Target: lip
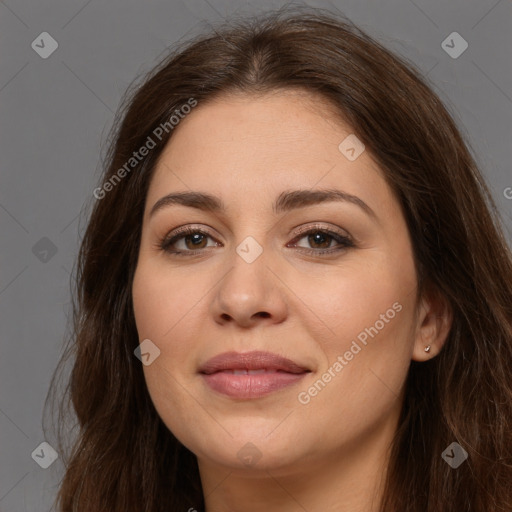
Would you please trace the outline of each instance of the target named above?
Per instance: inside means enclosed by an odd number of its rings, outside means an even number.
[[[243,353],[229,352],[220,354],[210,359],[199,368],[199,373],[209,387],[213,390],[233,398],[249,399],[261,397],[294,384],[306,376],[311,370],[289,359],[269,352],[257,351]]]

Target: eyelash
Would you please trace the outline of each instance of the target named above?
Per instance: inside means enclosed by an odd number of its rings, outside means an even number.
[[[351,238],[318,226],[312,226],[301,232],[292,240],[294,244],[309,234],[321,233],[330,237],[335,241],[341,246],[325,249],[307,249],[299,246],[300,251],[312,255],[332,254],[356,246]],[[197,255],[206,249],[202,249],[182,251],[168,249],[178,241],[184,238],[188,235],[195,234],[199,234],[204,235],[213,239],[210,234],[202,229],[187,226],[174,233],[172,236],[167,236],[159,241],[158,247],[162,250],[173,256],[184,257],[189,257]]]

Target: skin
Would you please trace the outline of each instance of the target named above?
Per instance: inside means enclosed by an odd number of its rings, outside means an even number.
[[[195,107],[175,130],[156,167],[146,200],[139,257],[133,285],[133,301],[139,340],[149,339],[162,351],[152,364],[143,367],[149,393],[162,420],[178,439],[197,456],[207,512],[242,511],[377,511],[388,459],[388,449],[398,421],[410,359],[423,361],[439,354],[451,326],[451,310],[440,297],[426,296],[416,303],[417,279],[411,242],[402,210],[367,149],[354,161],[349,161],[337,147],[353,130],[331,114],[323,100],[308,93],[281,91],[263,96],[231,95]],[[216,354],[231,351],[267,350],[289,358],[311,370],[301,382],[258,399],[238,400],[213,392],[198,373],[198,367]],[[359,197],[376,213],[374,219],[354,203],[333,201],[301,207],[276,216],[271,204],[284,190],[338,189]],[[397,302],[403,308],[353,357],[306,405],[298,400],[351,346],[361,332],[373,325]],[[211,213],[180,205],[167,206],[148,216],[153,205],[167,193],[193,190],[217,195],[227,206],[226,212]],[[158,243],[177,227],[189,225],[210,231],[200,246],[200,256],[175,256],[163,250]],[[318,225],[351,237],[356,245],[325,255],[305,253],[339,245],[333,238],[318,241],[296,233],[298,228]],[[248,235],[256,239],[264,252],[250,264],[236,253],[236,248]],[[260,458],[248,466],[237,455],[250,441]],[[190,252],[195,246],[183,238],[172,248]]]

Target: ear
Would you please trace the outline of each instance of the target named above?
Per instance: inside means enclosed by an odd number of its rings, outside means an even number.
[[[447,299],[436,289],[430,288],[421,299],[418,312],[412,360],[421,362],[429,360],[438,355],[442,348],[447,338],[451,328],[453,320],[453,311]],[[430,346],[428,353],[425,348]]]

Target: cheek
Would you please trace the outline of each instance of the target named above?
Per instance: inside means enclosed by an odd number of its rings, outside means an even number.
[[[144,259],[136,270],[132,290],[134,311],[139,340],[149,339],[161,350],[154,364],[143,367],[148,388],[157,408],[162,411],[162,416],[166,417],[165,410],[179,410],[186,415],[186,408],[180,403],[184,400],[182,380],[191,378],[195,375],[197,361],[190,353],[197,349],[195,340],[201,340],[205,336],[200,332],[205,323],[207,293],[210,287],[205,285],[205,280],[200,278],[198,273],[177,269],[169,270],[165,264]]]
[[[402,319],[409,315],[408,306],[415,298],[416,287],[414,263],[411,258],[403,258],[398,266],[392,252],[384,251],[366,251],[347,258],[337,267],[298,279],[289,278],[294,284],[294,291],[303,303],[302,308],[308,317],[315,318],[320,322],[324,340],[330,345],[339,345],[341,349],[361,332],[377,323],[377,330],[395,335],[403,329]]]
[[[187,394],[183,392],[182,376],[177,374],[187,372],[184,365],[191,365],[189,344],[178,341],[187,333],[191,336],[190,326],[197,325],[198,321],[194,318],[195,308],[201,296],[198,282],[190,275],[180,277],[180,272],[165,272],[152,262],[145,261],[136,268],[132,289],[133,305],[139,340],[150,339],[161,351],[152,364],[142,366],[148,390],[154,405],[160,416],[170,430],[180,432],[180,428],[193,420],[190,416],[193,409],[187,401]]]
[[[204,281],[192,272],[165,271],[157,265],[147,263],[138,266],[135,273],[132,291],[135,319],[140,339],[147,338],[163,341],[171,339],[173,331],[182,327],[184,321],[189,327],[193,324],[190,318],[205,292]]]
[[[404,258],[398,266],[388,252],[379,254],[375,253],[363,265],[361,259],[347,260],[334,279],[332,274],[305,281],[300,293],[307,305],[321,321],[321,332],[310,329],[310,334],[315,338],[325,355],[325,362],[319,370],[320,381],[312,392],[315,396],[323,394],[317,402],[318,407],[338,402],[340,395],[344,397],[340,411],[345,411],[360,402],[370,404],[377,411],[394,401],[404,383],[413,350],[412,326],[416,286],[413,260]],[[310,326],[316,322],[312,319]],[[357,412],[357,407],[351,413]]]

